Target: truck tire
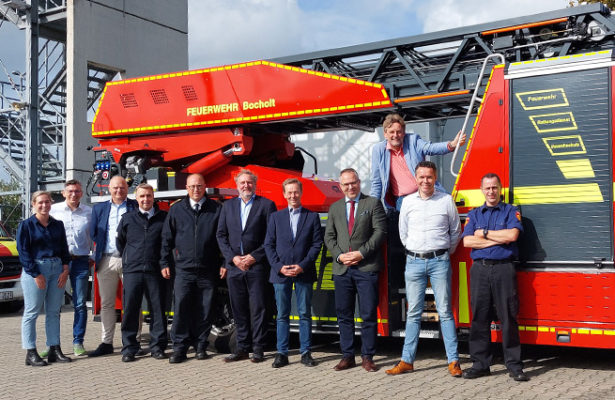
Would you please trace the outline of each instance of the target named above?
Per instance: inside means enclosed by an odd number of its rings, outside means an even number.
[[[210,350],[220,353],[234,353],[236,350],[236,330],[233,318],[227,286],[217,286],[215,297],[216,301],[211,332],[209,338]]]

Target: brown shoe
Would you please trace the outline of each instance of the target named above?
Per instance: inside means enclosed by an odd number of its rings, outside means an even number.
[[[413,364],[404,362],[405,361],[400,361],[396,366],[391,369],[384,371],[389,375],[397,375],[402,374],[408,372],[413,372]]]
[[[348,356],[350,357],[345,357],[341,359],[341,360],[334,368],[334,370],[339,371],[344,370],[355,367],[356,365],[355,359],[354,356]]]
[[[363,357],[362,358],[362,367],[368,372],[375,372],[379,370],[379,367],[376,366],[371,357],[365,356]]]
[[[451,375],[452,376],[458,378],[462,376],[462,371],[460,367],[459,361],[453,361],[455,362],[451,362],[448,366],[448,370]]]

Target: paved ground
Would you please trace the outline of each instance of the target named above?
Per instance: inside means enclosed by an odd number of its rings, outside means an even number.
[[[24,366],[25,351],[20,348],[20,313],[5,313],[0,316],[0,363],[4,371],[0,391],[0,399],[285,399],[445,399],[449,398],[540,399],[615,399],[615,351],[605,351],[535,347],[531,346],[524,349],[525,368],[532,381],[518,384],[510,379],[501,364],[493,365],[492,376],[471,381],[451,378],[447,373],[443,347],[440,341],[426,340],[420,342],[415,373],[390,378],[382,370],[376,373],[368,373],[359,368],[338,372],[332,369],[340,358],[335,336],[317,336],[314,356],[320,363],[316,368],[307,368],[300,364],[296,351],[290,355],[291,365],[277,370],[271,367],[273,349],[267,353],[268,361],[257,365],[246,361],[229,364],[222,363],[223,354],[215,354],[208,360],[197,362],[190,353],[188,362],[174,365],[145,356],[133,363],[122,363],[119,356],[120,338],[116,333],[115,354],[97,359],[80,357],[69,363],[36,368]],[[397,362],[401,348],[401,339],[386,338],[378,341],[379,354],[375,359],[378,365],[388,369]],[[72,313],[67,306],[62,315],[62,344],[67,354],[72,353],[71,338]],[[100,327],[99,322],[89,322],[85,348],[92,349],[99,343]],[[470,366],[467,350],[463,345],[461,354],[462,368]],[[39,320],[39,333],[44,332],[42,316]],[[39,348],[44,347],[44,334],[39,339]]]

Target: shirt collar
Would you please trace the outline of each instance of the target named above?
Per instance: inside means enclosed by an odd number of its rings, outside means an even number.
[[[149,217],[152,217],[154,213],[154,207],[153,207],[148,211],[146,211],[142,209],[139,206],[139,212],[143,213],[144,214],[148,214]]]
[[[485,212],[489,209],[497,209],[501,211],[503,208],[504,203],[505,202],[501,201],[495,206],[491,207],[486,205],[486,201],[483,205],[481,212]]]
[[[296,209],[290,206],[287,208],[289,209],[289,213],[292,214],[296,214],[300,212],[302,207],[296,208]]]
[[[398,149],[393,148],[387,140],[386,145],[386,149],[396,153],[400,153],[400,151],[402,155],[403,153],[403,143],[402,141],[402,146]]]
[[[254,193],[253,195],[248,202],[244,202],[242,198],[239,195],[239,199],[241,203],[242,204],[246,206],[250,204],[254,201],[256,195]]]
[[[361,197],[362,193],[359,193],[355,199],[353,200],[357,203],[358,203]],[[345,197],[345,203],[347,203],[351,201],[351,199],[346,196]]]
[[[189,198],[188,197],[190,204],[191,208],[194,208],[195,204],[198,204],[193,199]],[[200,208],[204,203],[205,201],[205,197],[204,197],[198,202]]]
[[[73,211],[70,206],[69,206],[67,201],[65,199],[64,204],[64,209],[67,211]],[[82,210],[82,205],[81,201],[77,207],[76,207],[74,211]]]
[[[126,199],[121,203],[119,205],[110,200],[110,203],[112,207],[116,207],[118,208],[123,206],[127,206],[127,199]]]

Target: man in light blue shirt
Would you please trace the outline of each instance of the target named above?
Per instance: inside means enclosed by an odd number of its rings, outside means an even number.
[[[102,331],[102,342],[95,351],[89,353],[90,358],[113,353],[113,339],[115,330],[116,318],[115,306],[118,284],[122,277],[122,259],[116,247],[117,228],[123,214],[139,208],[137,202],[131,199],[127,199],[128,187],[126,180],[118,175],[112,178],[109,183],[109,191],[111,195],[111,200],[93,205],[90,235],[95,244],[95,254],[96,270],[101,306],[100,312]]]

